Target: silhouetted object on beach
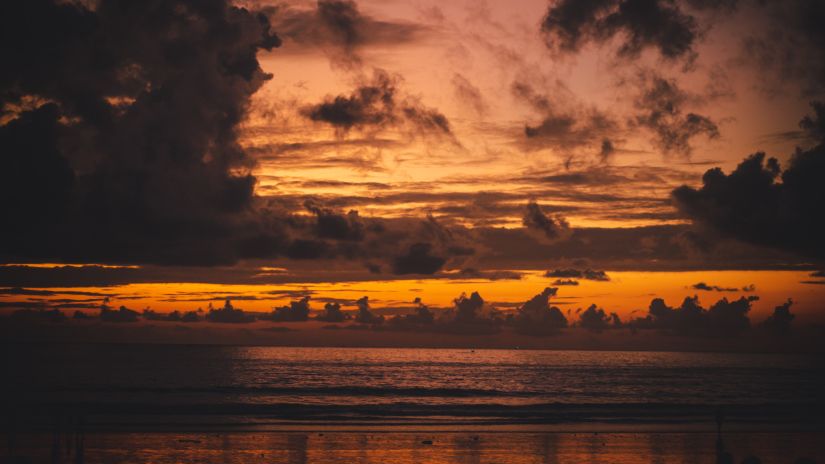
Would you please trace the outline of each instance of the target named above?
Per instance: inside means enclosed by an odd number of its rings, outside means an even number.
[[[246,314],[242,309],[236,309],[232,306],[231,302],[228,298],[225,302],[224,307],[219,309],[215,309],[210,306],[209,311],[206,316],[206,318],[209,322],[228,323],[249,323],[255,321],[254,316]]]
[[[722,428],[725,416],[723,408],[717,408],[715,416],[717,427],[716,454],[716,464],[734,464],[733,455],[727,451],[722,436]]]

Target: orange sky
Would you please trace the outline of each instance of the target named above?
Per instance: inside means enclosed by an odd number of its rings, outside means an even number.
[[[805,283],[818,265],[805,258],[726,241],[703,255],[701,244],[690,243],[690,220],[677,214],[669,195],[678,185],[700,186],[702,173],[716,165],[729,173],[746,155],[763,150],[785,162],[804,137],[796,133],[799,119],[808,112],[810,96],[798,91],[798,82],[780,82],[767,91],[756,64],[743,59],[742,42],[759,22],[747,7],[715,17],[710,11],[692,11],[703,25],[694,46],[695,60],[668,60],[651,46],[629,59],[617,57],[621,35],[603,43],[586,43],[572,55],[551,50],[539,27],[549,6],[546,0],[489,1],[365,0],[357,2],[356,38],[349,44],[317,21],[317,1],[243,0],[236,3],[265,11],[284,44],[257,54],[262,70],[274,76],[252,95],[237,134],[251,161],[233,170],[256,175],[254,205],[311,223],[319,211],[381,221],[405,232],[422,228],[433,242],[446,242],[436,253],[474,245],[473,253],[456,253],[432,276],[388,272],[387,262],[374,274],[368,272],[382,249],[351,259],[345,248],[328,262],[285,258],[242,259],[232,267],[193,270],[174,265],[146,267],[123,262],[99,263],[125,266],[101,270],[107,281],[78,283],[65,275],[48,274],[49,268],[20,268],[44,280],[26,280],[10,273],[1,302],[97,305],[102,294],[112,294],[112,304],[165,311],[204,308],[210,299],[235,295],[237,307],[265,312],[307,290],[317,302],[332,298],[349,302],[367,294],[376,307],[411,307],[415,296],[435,307],[447,307],[461,292],[479,291],[488,302],[511,308],[552,285],[545,270],[567,267],[606,269],[610,282],[579,281],[580,285],[563,287],[554,302],[565,310],[596,304],[627,319],[658,296],[675,306],[685,297],[698,293],[706,306],[722,297],[759,296],[751,317],[758,321],[790,297],[795,301],[794,311],[809,321],[824,321],[825,285]],[[341,128],[310,117],[312,108],[376,83],[381,76],[389,76],[397,106],[427,115],[440,114],[449,122],[449,131],[432,130],[402,111],[387,123]],[[682,149],[668,150],[639,119],[645,114],[644,95],[656,81],[676,86],[674,118],[696,113],[716,124],[718,137],[699,132],[686,137]],[[565,248],[556,238],[532,237],[523,219],[529,201],[551,217],[566,220],[576,237],[576,249]],[[690,287],[701,282],[727,288],[755,287],[754,291],[699,291]],[[624,242],[600,232],[643,227]],[[561,134],[541,125],[552,119],[571,122]],[[51,295],[20,295],[11,288],[50,289]],[[494,272],[521,272],[521,279],[492,279]],[[462,270],[482,273],[476,279],[456,278]],[[136,101],[110,95],[107,100],[128,106]],[[289,239],[310,238],[306,227]],[[550,133],[536,138],[527,137],[531,129]],[[26,109],[17,105],[2,122]],[[603,152],[606,141],[614,148],[609,154]],[[294,29],[299,18],[309,25]],[[245,277],[229,278],[234,269]]]

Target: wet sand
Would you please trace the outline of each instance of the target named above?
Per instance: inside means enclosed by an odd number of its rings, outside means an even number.
[[[163,433],[90,433],[85,436],[82,460],[78,460],[75,449],[66,448],[65,443],[58,444],[58,460],[54,461],[53,436],[28,434],[16,437],[17,454],[30,458],[30,462],[73,462],[124,464],[218,463],[233,464],[266,462],[295,464],[326,463],[433,463],[510,463],[514,464],[541,463],[575,464],[582,463],[626,464],[647,463],[717,463],[717,435],[713,433],[557,433],[535,432],[486,432],[480,433],[417,431],[397,432],[303,432]],[[820,463],[825,462],[825,432],[798,433],[731,433],[723,435],[723,445],[738,464],[748,456],[756,456],[764,463],[791,463],[803,456]]]

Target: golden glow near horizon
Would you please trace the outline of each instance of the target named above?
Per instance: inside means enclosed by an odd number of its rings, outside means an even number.
[[[98,293],[96,297],[82,297],[91,306],[80,310],[91,311],[109,294],[109,306],[124,306],[137,310],[148,308],[162,312],[206,309],[210,303],[219,307],[227,297],[239,308],[255,312],[266,312],[308,294],[311,298],[311,308],[320,311],[327,300],[341,301],[344,309],[355,310],[354,300],[368,295],[372,308],[413,309],[415,297],[434,308],[449,308],[456,297],[476,291],[491,305],[505,311],[514,309],[552,284],[555,279],[546,277],[540,271],[524,271],[523,278],[518,280],[490,280],[481,278],[453,279],[408,279],[330,283],[297,283],[278,285],[245,285],[194,283],[167,283],[133,284],[109,287],[49,288],[53,295],[41,296],[0,295],[0,301],[35,301],[66,300],[79,292]],[[551,299],[551,304],[559,307],[575,321],[575,310],[595,304],[609,312],[615,312],[623,319],[644,316],[652,298],[663,298],[670,307],[679,306],[685,297],[698,295],[703,306],[708,307],[723,297],[733,300],[745,296],[758,296],[750,315],[752,322],[759,322],[790,297],[794,300],[793,312],[805,323],[823,322],[822,303],[825,299],[825,286],[801,283],[810,280],[808,271],[686,271],[682,272],[608,272],[611,280],[606,282],[579,280],[579,286],[559,286],[557,297]],[[691,287],[700,282],[724,288],[736,288],[740,291],[701,291]],[[756,288],[752,291],[740,290],[751,285]],[[64,308],[72,313],[75,308]]]

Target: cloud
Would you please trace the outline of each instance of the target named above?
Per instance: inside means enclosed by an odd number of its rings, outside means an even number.
[[[798,149],[792,156],[784,172],[775,157],[767,159],[764,153],[753,154],[740,163],[732,173],[726,174],[719,168],[708,170],[703,177],[703,186],[698,189],[686,186],[679,187],[672,192],[672,196],[679,211],[697,224],[707,227],[724,235],[750,243],[793,252],[814,259],[825,259],[825,221],[821,212],[821,206],[825,200],[825,185],[821,181],[825,173],[825,144],[821,143],[808,150]],[[820,124],[818,117],[805,124]]]
[[[348,315],[342,312],[340,303],[334,302],[329,302],[325,304],[323,313],[316,316],[315,319],[326,322],[342,322],[348,319]]]
[[[600,308],[593,304],[579,314],[579,320],[578,325],[581,327],[591,331],[598,332],[611,328],[618,328],[622,326],[622,323],[618,315],[614,313],[607,314],[604,309]]]
[[[101,307],[99,317],[102,322],[125,323],[133,323],[138,321],[140,314],[136,311],[129,309],[124,306],[120,306],[118,310],[111,309],[108,305],[108,298]]]
[[[557,294],[557,288],[549,287],[544,289],[541,293],[535,296],[520,306],[514,318],[514,325],[517,332],[530,335],[551,335],[557,333],[559,330],[567,327],[568,323],[567,319],[558,307],[550,306],[549,299]]]
[[[375,315],[370,309],[369,300],[367,296],[365,296],[357,300],[358,311],[354,319],[356,323],[376,325],[374,324],[382,324],[385,319],[383,315]]]
[[[301,8],[286,4],[279,5],[265,9],[272,26],[285,41],[284,51],[307,46],[324,48],[333,65],[346,69],[358,68],[364,64],[360,51],[365,47],[383,45],[400,45],[413,42],[426,32],[426,28],[414,23],[379,20],[361,12],[355,2],[344,0],[319,0],[315,9]]]
[[[222,308],[213,308],[210,303],[209,310],[205,317],[206,320],[210,322],[221,323],[230,323],[234,324],[241,323],[249,323],[254,322],[255,318],[253,315],[247,314],[241,309],[235,309],[228,298]]]
[[[741,288],[731,287],[722,287],[714,285],[709,285],[704,282],[700,282],[690,287],[696,290],[710,291],[723,292],[751,292],[755,291],[755,286],[751,284]]]
[[[684,107],[692,100],[697,98],[690,95],[679,87],[675,80],[667,79],[653,73],[642,73],[640,77],[641,92],[634,103],[638,113],[632,123],[638,126],[646,128],[653,132],[654,138],[654,144],[666,154],[673,153],[683,155],[690,155],[692,151],[691,141],[698,136],[704,136],[709,139],[717,139],[720,135],[719,128],[715,122],[706,116],[691,112],[685,112]]]
[[[748,316],[753,301],[759,300],[756,296],[745,297],[732,301],[725,298],[718,301],[708,309],[703,308],[699,303],[698,297],[686,297],[681,306],[676,308],[668,307],[662,299],[658,298],[651,301],[647,317],[631,320],[628,326],[641,329],[658,329],[682,335],[701,336],[729,336],[738,334],[750,327]]]
[[[488,112],[489,107],[484,97],[479,89],[463,75],[459,73],[455,73],[451,81],[453,88],[453,92],[457,100],[462,104],[473,110],[479,116],[483,116]]]
[[[567,268],[565,269],[556,269],[545,273],[545,277],[567,278],[571,278],[598,281],[610,281],[610,279],[604,270],[596,270],[588,269],[582,270],[571,268]]]
[[[525,214],[522,219],[522,223],[528,231],[536,231],[545,239],[551,241],[562,240],[569,237],[571,229],[566,219],[559,215],[546,214],[538,203],[530,201],[527,205]]]
[[[776,333],[786,333],[790,330],[791,322],[795,319],[795,315],[790,312],[790,308],[794,302],[789,298],[785,303],[776,307],[771,315],[761,323],[761,327]]]
[[[428,243],[414,243],[407,249],[406,253],[395,257],[392,263],[392,267],[393,273],[398,275],[413,274],[433,274],[439,270],[445,264],[446,259],[439,256],[431,255],[432,245]]]
[[[788,1],[754,2],[755,9],[751,14],[759,20],[750,29],[751,33],[745,38],[743,47],[744,57],[758,72],[753,74],[759,80],[763,90],[775,96],[788,81],[799,83],[798,92],[804,95],[821,95],[825,87],[825,34],[821,25],[825,22],[825,7],[821,2],[806,0],[786,0]]]
[[[417,297],[414,301],[416,305],[415,312],[411,314],[398,315],[390,319],[389,322],[391,326],[401,330],[418,329],[432,327],[435,323],[435,315],[427,306],[422,303],[421,299]]]
[[[695,54],[694,46],[699,34],[698,24],[694,17],[684,12],[674,0],[560,0],[551,4],[542,22],[541,30],[545,35],[548,47],[562,53],[575,53],[584,45],[590,42],[602,44],[618,36],[620,41],[618,56],[625,58],[636,58],[645,48],[656,48],[663,57],[671,60],[684,58],[691,62]]]
[[[349,211],[345,216],[328,209],[322,208],[310,202],[306,202],[306,208],[317,216],[317,236],[321,238],[352,241],[359,241],[363,239],[365,235],[365,227],[359,216],[357,211],[353,210]]]
[[[432,134],[453,137],[448,119],[437,110],[423,106],[416,98],[404,95],[398,88],[403,79],[398,75],[392,75],[383,70],[375,69],[371,80],[360,85],[349,95],[340,95],[333,97],[328,97],[321,103],[304,107],[301,113],[310,120],[331,125],[343,135],[354,129],[366,131],[382,130],[388,128],[403,128],[412,134]]]
[[[579,282],[575,280],[571,279],[555,279],[557,280],[553,281],[552,285],[557,286],[578,286]]]
[[[43,103],[7,116],[0,130],[0,149],[4,154],[0,168],[0,212],[16,219],[1,231],[0,254],[4,259],[61,259],[71,262],[116,262],[208,265],[233,262],[250,253],[271,252],[282,247],[283,231],[256,208],[253,190],[255,179],[249,172],[254,163],[239,146],[237,133],[252,94],[271,77],[260,69],[255,53],[281,44],[264,16],[219,0],[207,3],[177,1],[136,3],[102,0],[91,10],[79,2],[35,1],[1,3],[5,37],[15,37],[0,44],[5,61],[0,79],[0,107],[7,109],[27,99]]]
[[[309,303],[310,297],[306,296],[297,301],[292,301],[289,305],[276,308],[268,317],[269,320],[276,322],[295,322],[306,321],[309,319],[310,309]]]
[[[543,118],[538,124],[526,124],[524,130],[524,134],[528,141],[528,146],[534,148],[553,148],[571,156],[572,151],[600,146],[599,156],[605,158],[615,150],[609,139],[606,147],[605,141],[619,132],[618,124],[607,114],[597,109],[568,101],[570,90],[563,84],[557,81],[554,97],[538,92],[528,82],[516,81],[511,85],[511,92],[519,100],[525,102]],[[605,149],[609,152],[605,156]]]

